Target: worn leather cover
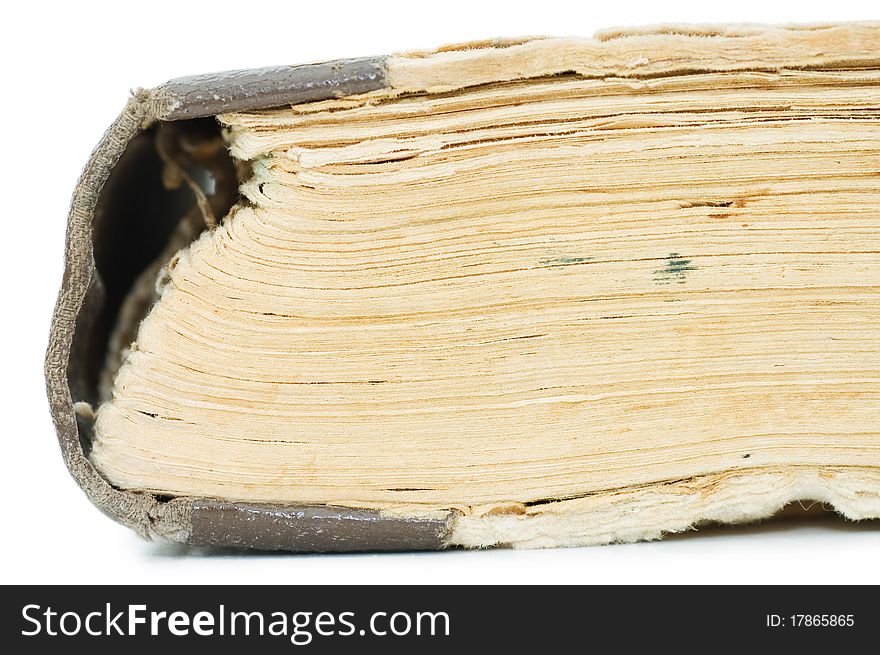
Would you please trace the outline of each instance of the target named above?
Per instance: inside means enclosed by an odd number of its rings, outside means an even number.
[[[295,507],[231,503],[199,498],[161,498],[152,494],[116,489],[100,476],[87,458],[92,426],[87,411],[78,417],[73,404],[81,401],[93,403],[97,397],[95,372],[106,352],[107,325],[119,303],[119,281],[112,275],[101,276],[101,269],[113,270],[125,256],[123,239],[150,238],[149,234],[137,235],[128,215],[132,206],[140,203],[154,216],[180,217],[179,196],[146,187],[139,180],[155,177],[153,150],[144,148],[144,137],[159,124],[171,121],[191,121],[221,113],[303,103],[385,89],[385,58],[365,58],[299,66],[287,66],[195,76],[173,80],[155,89],[136,91],[94,150],[74,192],[68,219],[64,275],[53,318],[45,370],[50,408],[65,461],[74,478],[96,506],[111,517],[146,537],[159,537],[193,545],[269,550],[324,551],[433,549],[443,548],[450,518],[410,519],[386,516],[375,511],[325,507]]]

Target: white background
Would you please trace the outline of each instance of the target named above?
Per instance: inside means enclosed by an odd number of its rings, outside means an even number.
[[[330,583],[335,581],[420,583],[473,582],[698,582],[880,582],[880,527],[832,521],[771,523],[762,527],[717,529],[654,543],[564,550],[325,556],[269,555],[212,555],[145,541],[100,514],[78,489],[62,463],[45,398],[42,364],[53,303],[61,279],[65,218],[72,189],[92,147],[122,107],[131,87],[158,85],[169,78],[201,72],[381,54],[496,36],[547,35],[589,36],[599,28],[678,22],[814,22],[878,19],[878,5],[872,1],[773,2],[768,0],[606,2],[533,0],[528,2],[426,1],[248,1],[106,3],[66,2],[55,5],[21,1],[6,3],[3,10],[0,157],[3,183],[0,256],[3,296],[0,347],[4,447],[0,472],[0,583],[74,582],[143,583],[177,582]]]

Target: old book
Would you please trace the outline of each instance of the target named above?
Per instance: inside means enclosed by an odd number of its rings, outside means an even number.
[[[99,507],[143,533],[191,543],[299,550],[581,545],[654,538],[707,521],[738,522],[768,517],[793,501],[823,503],[850,519],[880,518],[880,24],[797,27],[662,28],[602,33],[595,38],[490,41],[402,55],[186,78],[135,95],[95,152],[74,199],[69,228],[68,265],[46,366],[53,411],[70,469]]]

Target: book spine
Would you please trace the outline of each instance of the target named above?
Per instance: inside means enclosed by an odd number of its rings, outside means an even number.
[[[385,57],[373,57],[299,66],[285,66],[180,78],[153,89],[137,91],[94,149],[75,189],[68,217],[64,275],[54,314],[44,367],[50,408],[64,459],[73,477],[95,505],[105,513],[147,538],[157,537],[200,546],[222,546],[253,549],[307,551],[438,549],[444,546],[449,518],[412,519],[386,516],[379,512],[344,508],[251,505],[196,498],[163,499],[149,493],[128,491],[113,487],[94,468],[87,457],[92,427],[90,417],[76,413],[74,403],[95,395],[86,373],[91,364],[94,319],[104,301],[104,285],[95,267],[94,246],[96,208],[102,204],[102,192],[116,164],[139,134],[159,121],[178,121],[208,117],[224,112],[251,110],[325,100],[386,88]],[[101,220],[121,220],[125,217],[104,216]]]

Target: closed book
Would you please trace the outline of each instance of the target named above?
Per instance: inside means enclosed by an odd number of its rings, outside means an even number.
[[[854,520],[880,518],[880,24],[857,23],[798,27],[664,27],[603,32],[590,39],[548,38],[492,40],[412,53],[186,77],[134,94],[90,157],[74,194],[67,229],[66,266],[45,365],[52,414],[68,469],[96,506],[142,535],[202,546],[309,551],[575,546],[653,539],[710,522],[736,523],[768,518],[792,503],[817,504]]]

